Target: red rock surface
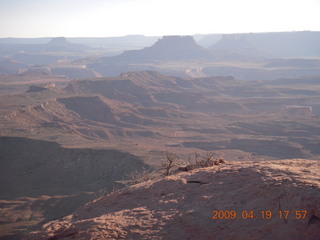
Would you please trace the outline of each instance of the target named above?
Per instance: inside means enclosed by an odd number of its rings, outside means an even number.
[[[144,182],[104,196],[81,207],[71,215],[59,220],[50,222],[44,225],[41,230],[30,235],[27,239],[162,239],[198,239],[251,240],[255,239],[310,240],[320,239],[320,163],[316,161],[298,160],[267,161],[263,162],[234,162],[212,167],[197,169],[190,172],[181,173],[158,180]],[[235,211],[238,216],[234,219],[213,219],[214,211]],[[261,211],[271,211],[273,215],[268,220]],[[289,211],[288,218],[280,217],[279,211]],[[244,213],[253,211],[254,216],[246,218]],[[307,211],[306,215],[299,219],[301,212],[296,211]]]

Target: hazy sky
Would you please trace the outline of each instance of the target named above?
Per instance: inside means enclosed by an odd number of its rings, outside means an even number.
[[[71,37],[92,37],[119,36],[135,34],[140,34],[152,36],[167,35],[182,35],[202,33],[230,33],[251,32],[296,31],[307,30],[320,31],[320,0],[0,0],[0,37],[56,37],[60,36]]]

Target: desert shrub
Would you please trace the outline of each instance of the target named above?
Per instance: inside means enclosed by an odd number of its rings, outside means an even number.
[[[107,190],[107,188],[100,189],[100,190],[94,193],[95,200],[96,198],[97,200],[100,199],[109,194],[115,192],[119,190],[119,186],[118,185],[114,185],[112,189],[111,190]]]
[[[128,185],[132,185],[147,181],[153,178],[153,174],[154,174],[153,170],[149,169],[147,169],[143,168],[142,171],[140,171],[136,170],[126,175],[127,180],[128,179],[125,184]]]
[[[223,158],[219,157],[220,158],[214,158],[214,153],[212,152],[208,152],[206,156],[201,160],[199,160],[199,156],[201,156],[195,152],[195,162],[191,163],[193,162],[190,161],[191,157],[188,157],[188,163],[186,166],[180,167],[179,166],[178,171],[188,171],[199,168],[211,167],[212,166],[222,164],[226,162]]]
[[[105,188],[103,189],[102,189],[94,193],[95,199],[100,199],[109,193],[109,191]]]

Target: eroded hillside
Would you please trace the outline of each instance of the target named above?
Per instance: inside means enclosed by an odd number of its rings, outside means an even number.
[[[301,239],[312,240],[317,239],[320,233],[319,173],[320,167],[319,162],[306,160],[283,160],[280,162],[276,161],[256,162],[235,162],[222,165],[194,170],[186,173],[182,173],[154,181],[150,181],[129,187],[102,197],[83,206],[70,215],[44,225],[42,229],[30,235],[27,239],[62,239],[66,237],[78,239],[228,239],[250,240],[257,239],[273,239],[296,240]]]
[[[158,164],[152,160],[155,152],[167,150],[186,155],[194,152],[195,149],[206,151],[216,150],[223,155],[233,157],[253,157],[257,160],[261,159],[306,158],[318,159],[319,134],[320,90],[317,84],[318,78],[249,82],[236,80],[230,77],[184,78],[167,76],[151,71],[123,73],[120,77],[72,81],[64,90],[64,94],[47,91],[48,99],[39,104],[39,100],[1,117],[2,135],[9,136],[29,137],[37,139],[55,141],[70,147],[90,146],[95,147],[111,147],[136,154],[153,164]],[[29,101],[38,96],[44,96],[44,92],[28,94]]]

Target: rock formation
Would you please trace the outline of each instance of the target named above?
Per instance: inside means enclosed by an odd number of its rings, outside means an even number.
[[[50,51],[82,51],[91,48],[81,44],[76,44],[69,41],[66,38],[62,37],[58,37],[56,38],[51,39],[49,43],[45,45],[45,50]]]
[[[213,45],[209,47],[211,49],[215,51],[221,51],[219,52],[226,54],[224,55],[231,54],[232,59],[236,59],[239,58],[242,54],[242,57],[259,57],[268,56],[267,52],[264,51],[260,49],[253,43],[247,39],[246,35],[228,34],[230,35],[223,35],[220,41]]]
[[[164,36],[163,38],[158,40],[155,44],[150,47],[145,48],[140,50],[127,51],[115,58],[122,59],[128,61],[144,62],[152,60],[175,60],[198,59],[209,59],[214,57],[211,52],[197,44],[194,39],[190,36]]]

